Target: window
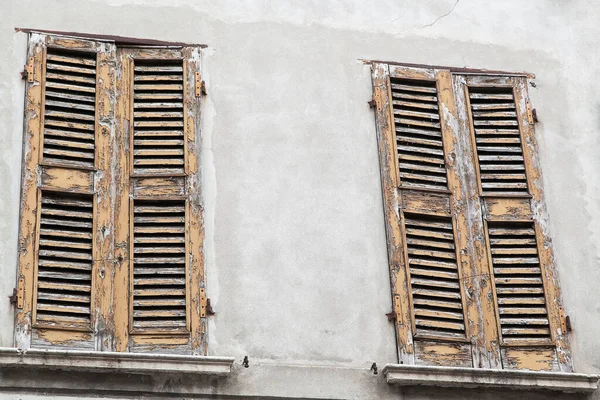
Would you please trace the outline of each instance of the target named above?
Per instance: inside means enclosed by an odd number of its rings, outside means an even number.
[[[534,134],[534,123],[527,92],[528,76],[521,74],[496,74],[373,63],[373,79],[389,258],[399,359],[402,364],[538,370],[572,371],[557,274],[553,266],[552,250],[546,227],[546,215]]]
[[[19,348],[67,347],[77,349],[139,352],[154,351],[189,354],[206,354],[206,298],[204,286],[203,233],[199,165],[200,52],[195,46],[121,46],[114,40],[91,40],[66,36],[31,33],[29,39],[20,233],[16,343]]]

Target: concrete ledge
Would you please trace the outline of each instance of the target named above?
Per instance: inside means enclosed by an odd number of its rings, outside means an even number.
[[[204,375],[225,376],[230,373],[234,358],[228,357],[193,356],[183,355],[151,354],[62,350],[46,350],[36,349],[22,350],[14,348],[0,348],[0,368],[7,367],[20,367],[62,370],[73,370],[91,372],[158,373],[197,374]]]
[[[476,369],[452,367],[438,367],[389,364],[382,369],[387,383],[400,386],[423,386],[505,388],[520,390],[547,390],[573,393],[571,392],[590,393],[597,389],[600,376],[596,375],[569,373],[504,370]]]

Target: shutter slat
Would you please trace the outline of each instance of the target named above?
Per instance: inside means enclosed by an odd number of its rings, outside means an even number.
[[[169,330],[185,328],[187,324],[186,309],[186,267],[185,232],[185,200],[162,201],[134,200],[133,231],[133,251],[134,255],[133,266],[133,329],[150,329]]]
[[[73,52],[61,49],[48,48],[46,58],[44,129],[43,148],[43,160],[48,163],[74,167],[92,169],[94,165],[96,102],[96,53]]]
[[[535,342],[546,343],[550,338],[549,325],[546,306],[544,286],[539,262],[535,229],[532,222],[488,222],[488,238],[492,255],[492,260],[494,275],[494,280],[502,337],[505,342],[529,344]]]
[[[134,128],[133,169],[134,174],[141,175],[168,175],[184,173],[184,140],[164,140],[163,137],[182,137],[184,124],[183,83],[183,60],[137,60],[134,69],[133,124]]]
[[[445,164],[436,83],[432,81],[391,78],[392,102],[395,126],[401,185],[409,187],[437,189],[447,189],[448,185]]]
[[[90,303],[92,274],[93,228],[93,196],[67,193],[42,191],[40,218],[37,278],[36,319],[57,324],[77,322],[83,324],[90,324]]]
[[[527,177],[524,173],[525,169],[515,102],[512,88],[500,87],[468,87],[469,93],[474,130],[476,151],[478,157],[482,191],[484,195],[519,195],[528,193]],[[516,171],[521,173],[513,174],[506,174],[507,171]]]
[[[429,335],[440,338],[457,337],[465,337],[464,317],[462,311],[462,300],[461,287],[456,259],[453,227],[451,218],[432,216],[406,214],[404,220],[408,258],[408,265],[410,276],[411,294],[415,317],[416,336],[423,335]]]

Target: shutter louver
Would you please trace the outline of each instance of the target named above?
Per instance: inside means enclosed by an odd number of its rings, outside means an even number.
[[[93,254],[92,248],[93,238],[93,195],[77,195],[61,193],[42,192],[38,260],[36,313],[38,322],[63,325],[75,324],[90,327],[90,306]]]
[[[136,60],[134,70],[134,114],[133,173],[137,175],[175,175],[184,173],[184,141],[183,100],[184,96],[183,83],[183,62],[179,60]]]
[[[450,217],[440,217],[421,215],[405,215],[405,227],[412,299],[415,318],[416,336],[422,335],[438,337],[465,338],[465,329],[460,281],[456,258],[456,253],[452,221]]]
[[[524,160],[521,144],[521,138],[512,87],[469,87],[468,89],[475,140],[475,146],[478,159],[481,187],[483,195],[501,195],[505,196],[528,195],[528,190]]]
[[[94,142],[95,132],[96,74],[96,53],[73,52],[61,49],[48,48],[46,59],[43,159],[47,163],[89,169],[93,169],[95,148]]]
[[[186,215],[184,200],[162,201],[134,200],[133,240],[134,263],[133,270],[134,279],[133,288],[133,329],[146,328],[168,330],[186,329],[186,266],[185,253],[186,231],[185,227]]]
[[[441,189],[447,189],[447,181],[437,93],[436,82],[432,81],[391,78],[391,85],[392,101],[395,125],[400,177],[402,186]]]
[[[494,279],[502,337],[505,343],[516,344],[528,344],[532,342],[549,342],[551,338],[541,271],[534,226],[532,222],[488,222],[488,234],[494,274]]]

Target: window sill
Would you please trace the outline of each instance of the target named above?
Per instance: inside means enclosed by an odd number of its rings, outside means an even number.
[[[598,387],[598,380],[600,376],[574,373],[547,372],[504,370],[476,369],[452,367],[414,366],[409,365],[389,364],[382,369],[387,383],[400,386],[428,386],[469,388],[473,387],[494,388],[508,388],[520,390],[546,390],[573,393],[573,392],[588,393],[595,391]]]
[[[52,350],[30,349],[25,351],[14,348],[0,348],[0,367],[13,367],[39,369],[72,370],[90,372],[156,373],[169,373],[220,376],[227,376],[230,372],[235,358],[229,357],[195,356],[184,355],[150,354],[111,352],[103,352],[64,350]]]

